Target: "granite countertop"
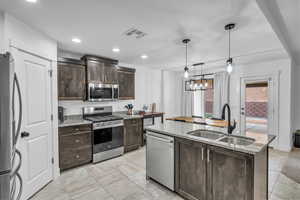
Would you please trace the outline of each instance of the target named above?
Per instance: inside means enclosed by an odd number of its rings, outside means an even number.
[[[62,127],[73,126],[79,125],[92,124],[92,122],[87,120],[84,120],[82,116],[83,115],[73,115],[71,116],[65,116],[65,118],[64,122],[59,122],[58,127]]]
[[[229,149],[236,151],[242,152],[255,155],[257,153],[263,150],[270,143],[276,138],[272,135],[253,134],[241,135],[236,129],[232,135],[242,136],[255,139],[254,143],[247,146],[237,145],[231,143],[227,143],[219,141],[221,138],[214,140],[201,137],[194,136],[187,134],[191,131],[202,129],[221,132],[226,133],[228,129],[224,128],[216,127],[204,125],[190,123],[174,121],[166,121],[163,123],[158,123],[152,126],[148,126],[145,130],[150,131],[157,133],[160,133],[166,135],[193,140],[193,141],[197,141],[211,145],[217,146]]]
[[[114,117],[115,116],[122,117],[124,119],[130,119],[143,118],[143,116],[138,114],[128,115],[126,111],[122,112],[124,111],[119,111],[121,112],[113,112]]]

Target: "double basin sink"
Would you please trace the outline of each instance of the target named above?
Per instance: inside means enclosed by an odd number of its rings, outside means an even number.
[[[214,131],[206,130],[202,129],[204,130],[198,130],[187,133],[192,136],[205,138],[208,139],[214,140],[216,141],[225,143],[230,144],[243,146],[247,146],[253,144],[255,141],[255,139],[238,136],[227,135],[223,133]]]

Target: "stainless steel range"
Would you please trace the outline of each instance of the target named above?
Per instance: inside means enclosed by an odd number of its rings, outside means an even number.
[[[123,118],[112,115],[112,109],[111,105],[106,107],[87,107],[83,108],[83,113],[84,119],[88,120],[93,122],[93,163],[99,162],[105,160],[122,155],[124,152],[124,125]]]

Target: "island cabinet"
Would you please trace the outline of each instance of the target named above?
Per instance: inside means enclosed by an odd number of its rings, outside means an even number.
[[[118,69],[118,73],[119,91],[119,98],[120,100],[124,100],[135,99],[135,69],[123,67],[119,67]]]
[[[83,59],[87,67],[86,68],[86,72],[87,82],[101,83],[108,84],[117,84],[118,82],[117,66],[118,62],[117,60],[112,60],[112,59],[94,56],[87,55],[82,58]]]
[[[222,148],[211,146],[207,146],[207,199],[210,200],[252,200],[253,198],[253,158],[251,155],[233,151]]]
[[[91,125],[80,125],[76,126],[60,127],[59,130],[59,162],[60,170],[63,170],[82,165],[88,163],[92,161],[92,134]]]
[[[141,142],[142,144],[143,126],[142,120],[141,118],[138,118],[134,119],[125,119],[124,122],[124,151],[127,152],[137,149],[142,145]]]
[[[268,199],[267,180],[267,160],[265,159],[267,156],[267,149],[256,155],[238,152],[215,146],[204,144],[194,141],[178,138],[176,138],[175,143],[175,191],[182,196],[190,200],[264,200]]]
[[[58,68],[58,99],[61,100],[84,100],[85,98],[86,91],[85,82],[86,84],[85,66],[83,62],[78,60],[62,58],[60,58],[57,64]]]
[[[188,140],[182,139],[176,139],[175,146],[175,191],[184,197],[191,200],[206,200],[207,192],[207,183],[206,170],[207,170],[205,149],[206,151],[206,145]]]

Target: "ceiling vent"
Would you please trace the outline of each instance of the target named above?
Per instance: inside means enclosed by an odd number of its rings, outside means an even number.
[[[131,28],[127,30],[124,34],[124,35],[134,37],[137,39],[143,38],[143,37],[147,35],[146,33],[142,31],[135,28]]]

